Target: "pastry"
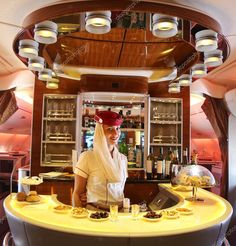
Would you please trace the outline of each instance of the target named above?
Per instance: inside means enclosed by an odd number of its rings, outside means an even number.
[[[28,195],[28,196],[32,196],[32,195],[36,196],[37,195],[37,191],[30,191]]]
[[[18,192],[16,196],[17,201],[25,201],[27,196],[24,192]]]
[[[26,201],[29,202],[36,202],[40,201],[40,196],[36,195],[30,195],[26,197]]]

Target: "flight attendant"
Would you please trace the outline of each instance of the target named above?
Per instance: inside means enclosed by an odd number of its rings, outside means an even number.
[[[110,204],[115,204],[121,205],[124,197],[123,191],[127,176],[127,157],[119,152],[117,146],[120,135],[120,126],[122,122],[122,117],[115,112],[109,111],[101,111],[96,114],[94,118],[96,122],[93,145],[93,150],[86,151],[81,154],[75,169],[75,180],[73,196],[73,205],[77,207],[80,206],[85,206],[90,209],[94,208],[107,210]]]

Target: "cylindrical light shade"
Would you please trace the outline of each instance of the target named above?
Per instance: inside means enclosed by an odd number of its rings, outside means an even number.
[[[207,74],[207,70],[205,65],[202,63],[197,63],[199,64],[195,64],[192,68],[192,77],[199,78],[200,78],[206,75]]]
[[[96,12],[86,12],[86,19],[85,17],[86,24],[85,28],[89,33],[98,34],[103,34],[108,33],[111,29],[111,11],[100,11]]]
[[[180,91],[180,87],[179,83],[175,82],[170,84],[169,85],[168,92],[171,93],[179,93]]]
[[[36,41],[29,39],[23,39],[25,40],[20,40],[19,43],[19,54],[21,57],[30,58],[37,57],[38,55],[38,51],[39,45]]]
[[[41,71],[44,67],[44,58],[39,56],[34,58],[29,59],[28,63],[28,67],[30,70],[37,71]]]
[[[52,77],[52,70],[50,69],[44,69],[40,71],[38,77],[39,80],[46,81],[50,80]]]
[[[206,52],[211,51],[217,49],[218,45],[218,41],[217,34],[215,31],[209,30],[204,30],[200,31],[195,34],[196,44],[196,50],[200,52]]]
[[[153,35],[158,37],[161,38],[169,38],[175,36],[178,32],[178,24],[177,17],[168,16],[159,14],[154,14],[152,18],[153,19],[152,26],[152,31]]]
[[[57,40],[57,32],[58,34],[57,28],[57,24],[53,22],[49,21],[44,21],[40,23],[35,25],[34,32],[34,39],[40,43],[47,44],[51,44],[56,42]]]
[[[213,51],[207,52],[205,52],[204,55],[204,64],[208,67],[214,67],[219,66],[223,63],[222,58],[223,60],[222,51],[218,49]]]
[[[46,88],[51,89],[58,89],[59,79],[55,78],[53,78],[49,79],[46,83]]]
[[[184,74],[179,77],[179,82],[180,86],[190,86],[191,82],[192,84],[192,79],[191,75],[187,74]]]

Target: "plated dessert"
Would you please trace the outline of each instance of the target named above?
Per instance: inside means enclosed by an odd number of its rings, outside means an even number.
[[[84,208],[80,207],[76,207],[71,210],[71,215],[74,217],[79,218],[83,218],[88,216],[88,210]]]
[[[89,216],[89,219],[93,221],[104,221],[109,219],[109,213],[107,212],[93,212],[95,213],[91,213]]]
[[[153,211],[150,211],[143,215],[143,219],[147,221],[153,222],[160,221],[162,219],[162,215],[161,213],[157,213]]]
[[[68,205],[60,205],[53,207],[53,211],[57,213],[63,213],[61,214],[65,213],[69,213],[67,212],[71,211],[72,207]]]

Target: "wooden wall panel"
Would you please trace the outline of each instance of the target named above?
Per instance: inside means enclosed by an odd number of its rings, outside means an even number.
[[[148,92],[148,85],[147,78],[143,77],[125,76],[100,75],[82,75],[81,78],[81,92],[98,91],[104,91],[121,92],[138,93],[147,94]]]

